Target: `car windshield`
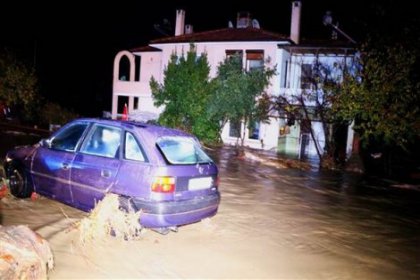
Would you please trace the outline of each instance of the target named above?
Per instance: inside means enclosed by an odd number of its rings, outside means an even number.
[[[177,137],[162,137],[157,140],[157,145],[165,157],[167,161],[171,164],[179,165],[183,164],[187,164],[208,163],[212,161],[208,155],[200,148],[198,144],[193,138],[176,136]]]

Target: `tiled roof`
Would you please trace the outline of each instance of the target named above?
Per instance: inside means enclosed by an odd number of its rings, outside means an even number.
[[[131,52],[160,52],[163,50],[150,46],[143,46],[141,47],[130,49]]]
[[[246,28],[227,28],[208,31],[188,34],[178,36],[168,37],[152,40],[151,44],[181,43],[200,42],[223,42],[232,41],[236,42],[241,41],[290,41],[290,38],[288,36],[259,29],[250,27]]]

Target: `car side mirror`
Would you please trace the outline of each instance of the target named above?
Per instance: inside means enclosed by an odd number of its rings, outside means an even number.
[[[42,139],[40,142],[40,144],[42,147],[51,148],[51,140],[49,139]]]

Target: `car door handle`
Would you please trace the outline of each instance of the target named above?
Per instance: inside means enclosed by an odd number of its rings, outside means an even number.
[[[62,165],[62,169],[67,170],[69,168],[69,164],[67,163],[63,163]]]
[[[110,171],[108,170],[102,170],[101,172],[101,176],[105,178],[109,178],[111,175]]]

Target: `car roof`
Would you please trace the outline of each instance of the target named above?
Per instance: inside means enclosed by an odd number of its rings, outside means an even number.
[[[109,119],[91,118],[80,118],[73,121],[83,121],[92,122],[96,123],[101,124],[116,126],[123,128],[127,128],[132,130],[136,130],[151,140],[150,138],[156,139],[162,136],[178,136],[195,137],[190,134],[179,130],[157,125],[149,124],[141,122],[133,121],[126,121]]]

